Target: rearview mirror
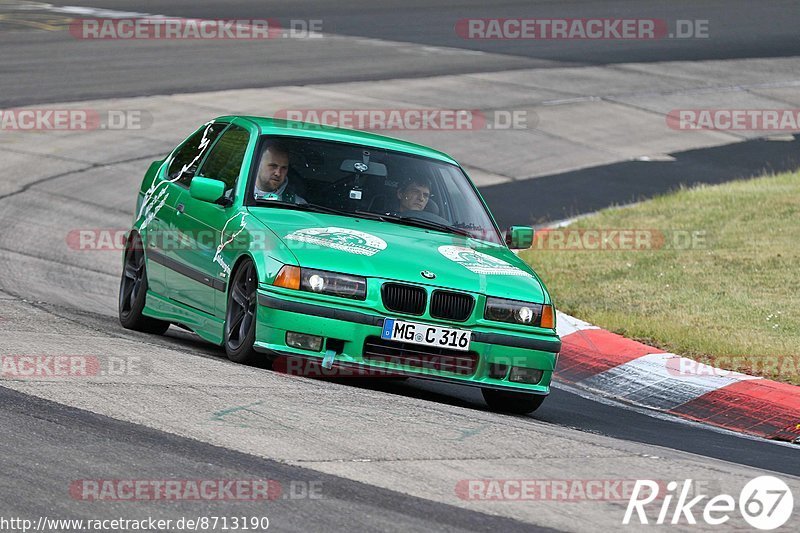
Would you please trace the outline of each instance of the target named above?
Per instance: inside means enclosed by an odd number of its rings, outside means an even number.
[[[534,228],[527,226],[511,226],[506,233],[506,243],[510,249],[526,249],[531,247],[534,234]]]
[[[381,177],[387,177],[387,169],[385,165],[381,163],[373,163],[375,162],[366,163],[360,160],[348,159],[343,161],[340,167],[340,171],[355,173],[359,173],[365,175]]]
[[[189,191],[192,198],[207,202],[215,202],[221,198],[225,191],[225,183],[219,180],[195,176],[191,182]]]

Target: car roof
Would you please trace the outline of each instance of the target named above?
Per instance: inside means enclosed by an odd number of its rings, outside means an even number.
[[[454,164],[459,164],[446,153],[421,145],[390,137],[362,131],[304,122],[293,121],[277,118],[241,115],[217,117],[215,120],[224,121],[229,121],[235,118],[251,121],[258,126],[262,134],[284,135],[298,137],[304,137],[364,145],[375,148],[403,152],[431,158]]]

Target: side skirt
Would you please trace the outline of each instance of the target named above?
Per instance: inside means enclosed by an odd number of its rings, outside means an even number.
[[[223,345],[224,321],[200,310],[166,298],[158,294],[148,290],[143,314],[158,319],[185,326],[196,333],[205,340],[217,345]]]

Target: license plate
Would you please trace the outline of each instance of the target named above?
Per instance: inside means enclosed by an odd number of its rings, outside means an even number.
[[[471,331],[410,322],[386,318],[381,336],[382,339],[399,341],[422,345],[444,348],[463,351],[468,351],[471,338]]]

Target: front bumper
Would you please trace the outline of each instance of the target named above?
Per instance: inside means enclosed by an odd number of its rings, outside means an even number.
[[[333,377],[383,375],[414,377],[493,389],[547,395],[561,344],[557,336],[533,334],[512,334],[483,327],[474,327],[422,318],[396,316],[404,320],[472,330],[470,349],[476,358],[474,365],[466,373],[444,370],[433,365],[411,366],[388,361],[379,361],[364,358],[365,341],[380,337],[385,317],[396,317],[390,313],[382,315],[375,311],[346,308],[329,302],[298,297],[296,292],[287,293],[258,288],[258,314],[255,349],[268,354],[303,360],[315,365],[321,363],[326,356],[333,358],[334,372],[324,373]],[[537,384],[508,382],[508,371],[501,377],[492,377],[491,370],[497,375],[497,365],[516,366],[540,370],[543,375]],[[320,351],[303,350],[286,345],[286,331],[323,337],[325,341]],[[292,370],[303,372],[295,365]]]

